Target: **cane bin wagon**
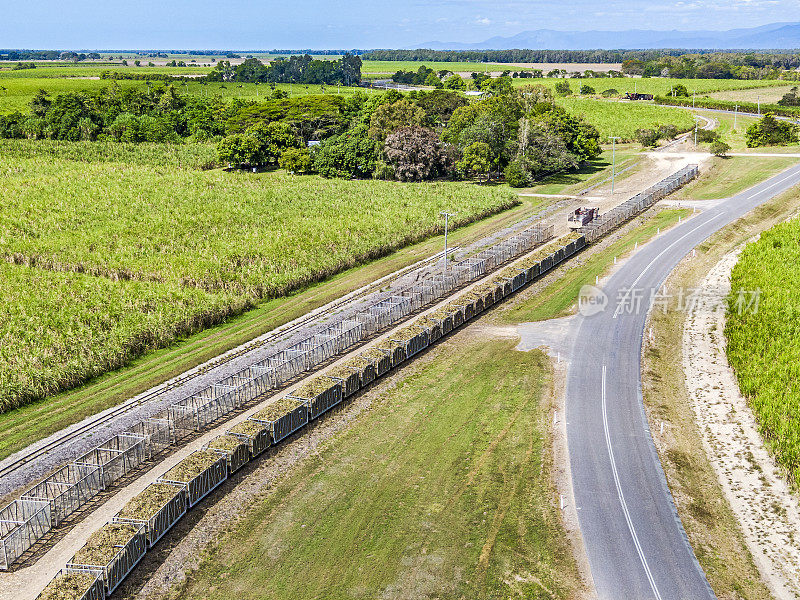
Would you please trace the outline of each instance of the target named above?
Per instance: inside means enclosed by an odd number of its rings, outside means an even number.
[[[274,444],[290,435],[309,422],[309,413],[306,404],[302,401],[293,398],[285,397],[273,403],[250,417],[253,420],[267,424],[270,429],[271,436]]]
[[[191,508],[227,479],[227,472],[226,457],[216,452],[207,450],[201,450],[193,453],[181,461],[162,476],[159,482],[187,487],[187,505]]]
[[[250,451],[248,443],[237,436],[228,434],[224,434],[213,439],[203,448],[225,456],[228,473],[229,475],[233,473],[249,462],[250,458]]]
[[[398,331],[392,335],[392,340],[403,346],[407,358],[411,357],[429,346],[429,339],[425,329],[416,325],[411,325]]]
[[[82,569],[73,569],[65,568],[58,573],[38,596],[36,600],[102,600],[105,596],[104,585],[101,572],[96,570]]]
[[[388,340],[384,340],[376,345],[375,348],[385,352],[389,355],[391,362],[391,367],[394,368],[406,360],[407,356],[406,357],[405,345],[389,339]]]
[[[260,422],[248,419],[232,427],[228,430],[229,434],[239,437],[247,442],[249,447],[250,455],[253,458],[259,455],[267,449],[271,444],[271,438],[268,426]]]
[[[73,557],[67,565],[67,569],[79,569],[100,570],[105,589],[105,595],[110,595],[147,552],[147,531],[144,523],[130,523],[110,522],[91,535],[88,541]]]
[[[148,548],[152,548],[187,511],[188,507],[188,494],[186,485],[158,482],[148,486],[145,490],[128,502],[116,516],[115,521],[125,523],[144,523],[147,528],[147,538]]]
[[[290,395],[290,397],[301,400],[307,404],[310,415],[310,419],[315,419],[341,402],[343,397],[342,383],[325,376],[314,377]]]
[[[359,390],[361,386],[361,379],[358,371],[352,369],[347,366],[338,366],[326,372],[325,376],[339,383],[342,388],[342,398],[345,399],[349,397]]]
[[[371,348],[359,355],[368,360],[374,361],[376,378],[382,376],[392,368],[392,363],[391,358],[388,353],[384,352],[375,348]]]
[[[362,354],[351,359],[345,364],[345,368],[349,369],[357,375],[359,379],[359,388],[364,387],[376,379],[377,375],[376,368],[376,359],[371,359]]]

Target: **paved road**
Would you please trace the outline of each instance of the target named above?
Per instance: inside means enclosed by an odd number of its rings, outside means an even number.
[[[715,598],[686,538],[672,500],[651,436],[642,404],[640,358],[646,313],[650,300],[650,289],[658,289],[683,256],[714,232],[769,199],[800,182],[799,165],[682,223],[641,248],[604,286],[609,307],[594,316],[581,317],[567,381],[566,404],[567,433],[576,507],[597,593],[602,600],[699,600]],[[631,289],[642,290],[641,310],[628,313],[618,302],[619,294]],[[636,300],[635,291],[627,297]]]

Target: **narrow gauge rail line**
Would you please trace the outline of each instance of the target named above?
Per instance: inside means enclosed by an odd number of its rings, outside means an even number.
[[[317,310],[308,313],[282,326],[260,338],[246,343],[239,348],[224,354],[188,371],[181,375],[163,384],[98,415],[82,425],[57,437],[34,449],[12,462],[0,468],[0,478],[9,475],[37,459],[73,440],[81,437],[103,425],[109,423],[167,392],[174,390],[197,378],[254,350],[279,341],[289,335],[298,331],[315,320],[325,315],[333,314],[342,307],[366,295],[381,285],[436,262],[444,255],[443,251],[433,255],[385,276],[333,301]],[[454,253],[460,248],[456,246],[448,249],[448,254]]]
[[[377,367],[365,378],[366,371],[357,371],[346,379],[329,377],[331,381],[300,396],[285,396],[285,400],[293,400],[294,404],[280,406],[279,412],[266,414],[254,413],[247,418],[261,430],[239,438],[236,447],[220,453],[227,455],[187,481],[174,481],[162,475],[153,485],[174,486],[174,496],[166,501],[153,513],[142,514],[135,510],[127,512],[127,503],[108,524],[124,523],[137,527],[137,533],[113,559],[104,565],[88,565],[76,560],[75,555],[55,577],[79,572],[94,578],[88,589],[79,593],[83,599],[100,600],[105,596],[110,597],[121,582],[151,548],[197,503],[243,465],[260,455],[267,447],[276,445],[312,422],[356,392],[392,371],[432,344],[456,331],[493,305],[535,281],[615,228],[641,212],[694,177],[698,171],[696,165],[690,165],[652,188],[632,198],[601,216],[597,226],[589,226],[555,240],[547,250],[541,251],[534,248],[503,262],[498,275],[487,274],[457,287],[471,287],[470,291],[460,295],[449,293],[439,299],[444,311],[436,326],[426,326],[421,318],[415,336],[407,339],[396,350],[386,351],[384,368]],[[487,286],[476,296],[473,291],[479,286]],[[214,439],[218,440],[231,435],[230,431]],[[213,439],[203,447],[214,448]],[[455,296],[454,302],[445,304]],[[419,312],[429,308],[420,307]]]

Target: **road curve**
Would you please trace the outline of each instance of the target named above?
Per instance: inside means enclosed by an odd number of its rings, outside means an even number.
[[[649,429],[642,401],[640,366],[643,335],[652,289],[658,289],[685,254],[719,229],[792,186],[800,184],[800,166],[795,166],[759,185],[714,206],[654,239],[633,255],[603,286],[608,298],[607,309],[595,315],[580,318],[567,379],[566,398],[567,439],[578,519],[598,597],[603,600],[701,600],[715,597],[690,546],[675,507]],[[635,291],[627,297],[633,301],[618,305],[618,298],[632,289],[641,291],[641,309],[628,312],[638,295]]]

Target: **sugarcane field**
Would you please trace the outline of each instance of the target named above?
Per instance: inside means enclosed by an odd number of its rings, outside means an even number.
[[[0,315],[0,600],[556,599],[567,600],[790,600],[800,597],[800,389],[796,384],[800,265],[800,7],[790,3],[701,2],[664,7],[652,2],[486,2],[371,3],[217,6],[173,2],[157,7],[88,3],[76,8],[44,1],[7,7],[0,34]]]

